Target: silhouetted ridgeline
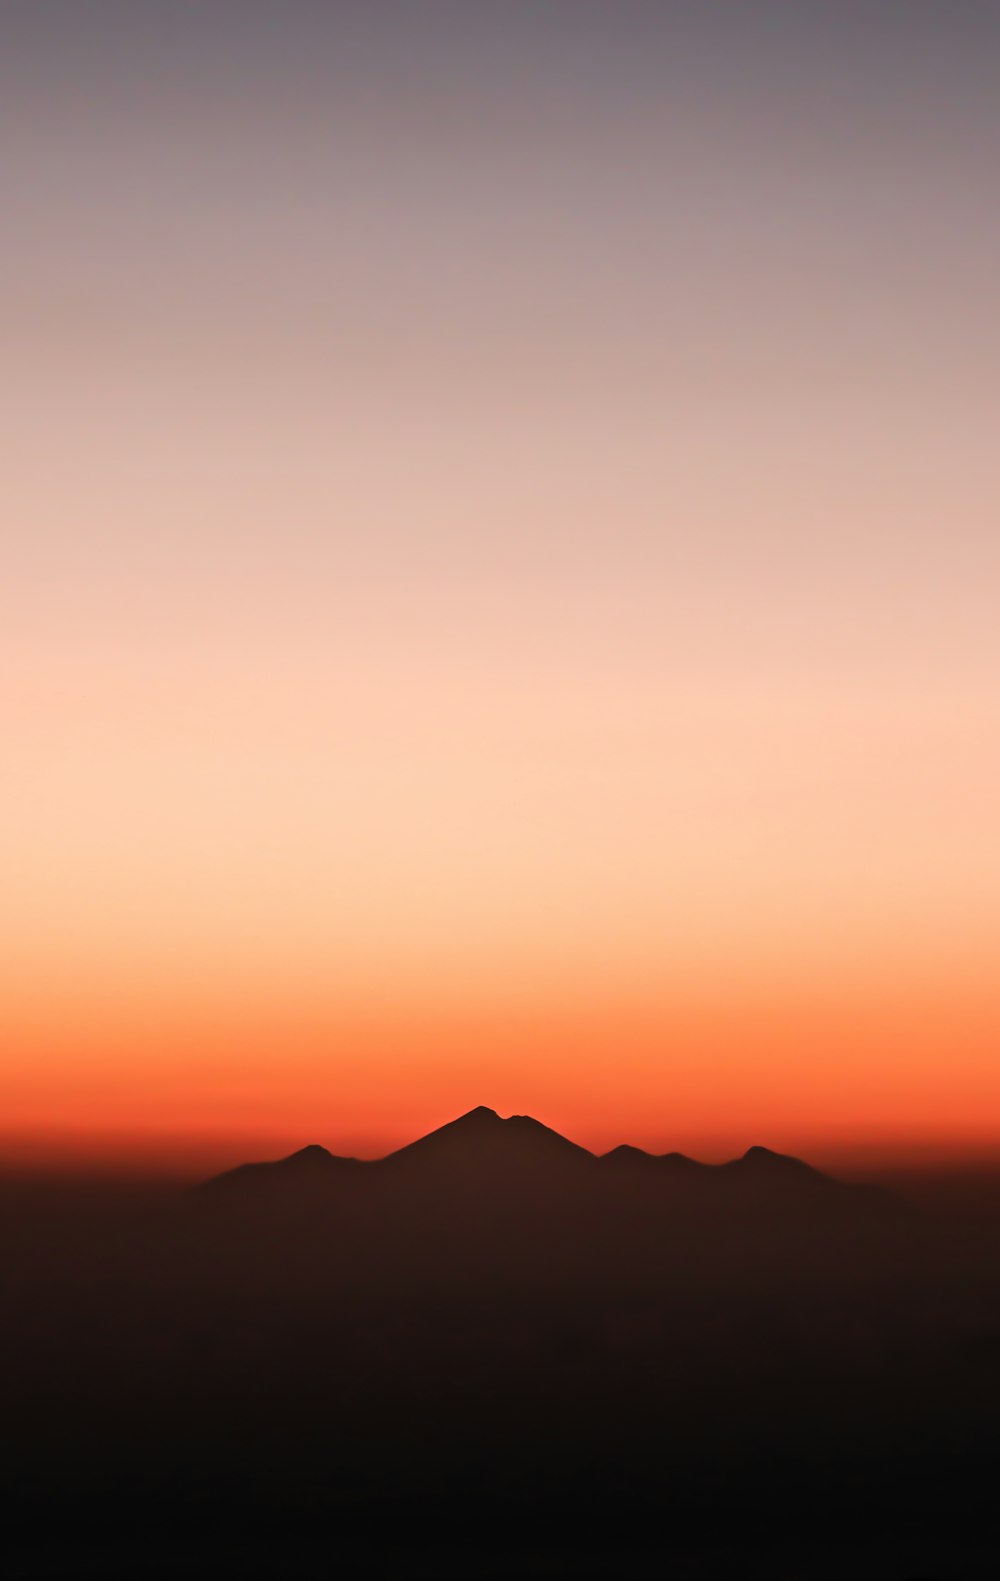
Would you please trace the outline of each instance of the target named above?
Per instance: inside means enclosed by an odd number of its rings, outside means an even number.
[[[85,1202],[72,1194],[2,1193],[6,1531],[27,1574],[47,1541],[146,1543],[165,1527],[200,1544],[254,1534],[344,1559],[392,1522],[407,1534],[408,1574],[420,1552],[439,1570],[443,1542],[478,1558],[547,1543],[579,1574],[586,1554],[647,1550],[670,1557],[712,1552],[722,1524],[737,1532],[743,1572],[785,1544],[801,1554],[836,1537],[858,1552],[899,1553],[901,1541],[954,1555],[958,1540],[985,1554],[993,1544],[991,1464],[1000,1416],[1000,1261],[994,1224],[920,1212],[879,1189],[847,1185],[760,1147],[721,1167],[622,1146],[599,1158],[531,1119],[478,1109],[376,1163],[342,1158],[312,1146],[276,1163],[246,1165],[190,1191]]]

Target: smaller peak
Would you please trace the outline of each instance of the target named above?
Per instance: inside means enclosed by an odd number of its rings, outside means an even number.
[[[659,1162],[655,1156],[644,1150],[631,1144],[622,1143],[599,1157],[598,1162],[611,1170],[624,1175],[645,1175],[656,1168]]]
[[[760,1167],[784,1169],[814,1174],[812,1167],[794,1156],[781,1153],[760,1145],[754,1145],[745,1152],[739,1162],[752,1167]]]
[[[698,1168],[696,1161],[677,1151],[660,1154],[656,1154],[630,1144],[621,1144],[602,1156],[604,1161],[653,1167],[660,1169],[691,1169]]]
[[[289,1160],[316,1161],[332,1157],[328,1149],[319,1144],[309,1144],[291,1154]]]

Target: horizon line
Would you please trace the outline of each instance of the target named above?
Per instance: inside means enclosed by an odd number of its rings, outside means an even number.
[[[388,1146],[384,1141],[359,1150],[349,1142],[300,1140],[282,1132],[268,1136],[259,1130],[208,1134],[195,1127],[155,1130],[96,1129],[53,1132],[53,1128],[9,1129],[0,1138],[0,1180],[70,1181],[162,1185],[190,1183],[249,1164],[279,1163],[313,1147],[332,1157],[375,1164],[480,1112],[505,1124],[517,1119],[528,1120],[599,1161],[624,1147],[654,1159],[680,1156],[701,1167],[715,1168],[740,1161],[755,1150],[811,1164],[815,1168],[839,1170],[846,1178],[911,1173],[960,1173],[1000,1171],[1000,1136],[949,1140],[923,1135],[912,1137],[863,1135],[856,1138],[802,1138],[802,1145],[730,1140],[732,1134],[707,1133],[701,1143],[719,1156],[703,1158],[684,1147],[644,1146],[626,1139],[591,1147],[523,1111],[504,1115],[490,1106],[478,1104],[416,1135]]]

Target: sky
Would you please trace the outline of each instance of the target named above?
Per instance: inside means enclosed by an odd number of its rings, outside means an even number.
[[[313,1142],[372,1156],[477,1104],[535,1115],[594,1148],[631,1142],[718,1158],[760,1142],[823,1160],[1000,1152],[1000,584],[999,313],[1000,10],[959,0],[853,3],[308,3],[7,2],[0,79],[2,566],[0,603],[0,1161],[199,1171]]]

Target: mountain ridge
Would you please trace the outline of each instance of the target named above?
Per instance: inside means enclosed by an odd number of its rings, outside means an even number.
[[[279,1159],[244,1163],[207,1179],[199,1189],[211,1189],[241,1182],[298,1178],[331,1179],[349,1174],[371,1176],[423,1168],[427,1170],[509,1168],[513,1174],[544,1165],[574,1164],[590,1171],[719,1179],[741,1175],[757,1180],[782,1178],[845,1185],[802,1160],[755,1143],[739,1156],[714,1165],[677,1151],[657,1154],[625,1142],[604,1153],[595,1153],[527,1114],[502,1115],[485,1105],[479,1105],[378,1159],[362,1159],[336,1154],[313,1142]]]

